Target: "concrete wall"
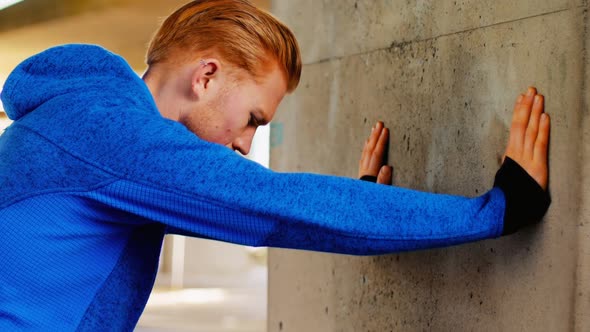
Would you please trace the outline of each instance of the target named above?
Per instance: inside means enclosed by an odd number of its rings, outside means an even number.
[[[359,257],[277,249],[269,251],[269,331],[590,331],[590,126],[587,88],[590,84],[587,51],[587,0],[497,1],[462,0],[370,1],[338,0],[273,0],[271,10],[293,29],[301,44],[305,64],[300,88],[283,102],[271,129],[271,169],[288,172],[313,172],[355,177],[362,146],[376,120],[382,120],[391,128],[390,163],[394,165],[394,185],[415,189],[468,196],[480,195],[490,188],[506,144],[514,100],[519,92],[534,84],[546,98],[546,110],[552,117],[552,139],[550,149],[550,185],[553,203],[542,224],[511,236],[442,249],[368,257]]]

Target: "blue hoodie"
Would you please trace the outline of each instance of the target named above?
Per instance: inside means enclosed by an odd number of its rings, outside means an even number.
[[[63,331],[86,330],[133,330],[145,305],[153,285],[163,236],[168,232],[253,246],[267,246],[359,255],[372,255],[444,246],[501,236],[506,199],[501,189],[495,188],[476,198],[427,193],[340,177],[302,173],[276,173],[244,158],[224,146],[202,140],[182,125],[161,116],[147,87],[122,58],[100,47],[88,45],[67,45],[49,49],[22,62],[7,79],[1,96],[7,115],[15,121],[0,137],[0,331],[25,330]]]

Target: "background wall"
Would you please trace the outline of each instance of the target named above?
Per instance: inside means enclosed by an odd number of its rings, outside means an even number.
[[[271,10],[294,30],[304,54],[303,78],[298,90],[284,101],[271,128],[271,169],[288,172],[313,172],[355,177],[363,144],[376,120],[382,120],[391,128],[390,163],[394,165],[394,185],[420,190],[468,196],[480,195],[490,189],[505,148],[515,97],[532,84],[546,97],[546,110],[552,117],[550,156],[550,187],[553,203],[543,223],[511,236],[442,249],[368,257],[360,257],[275,249],[269,252],[269,331],[590,331],[590,159],[590,122],[588,114],[587,0],[508,1],[448,0],[393,1],[313,0],[273,0]]]

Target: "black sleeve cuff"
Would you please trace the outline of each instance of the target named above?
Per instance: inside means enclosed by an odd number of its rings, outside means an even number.
[[[539,222],[545,214],[551,202],[549,193],[543,189],[518,163],[506,156],[504,162],[496,174],[495,178],[494,187],[499,187],[504,193],[506,199],[506,203],[504,219],[504,225],[502,235],[514,234],[519,228]]]
[[[360,180],[371,182],[372,182],[376,183],[377,177],[368,175],[365,175],[361,177]]]

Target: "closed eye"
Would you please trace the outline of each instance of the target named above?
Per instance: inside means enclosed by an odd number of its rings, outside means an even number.
[[[254,126],[258,127],[259,125],[257,120],[251,113],[250,115],[249,124],[253,126]]]
[[[266,120],[264,117],[264,113],[261,109],[257,107],[250,113],[253,122],[256,127],[263,126],[267,125],[270,121]],[[254,114],[257,114],[258,116],[257,118]]]

